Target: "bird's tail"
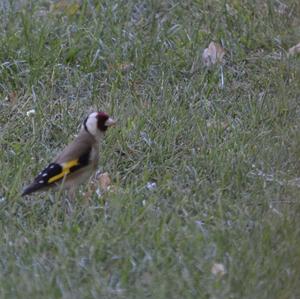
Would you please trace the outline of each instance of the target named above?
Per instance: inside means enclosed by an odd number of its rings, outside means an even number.
[[[35,182],[31,184],[24,189],[21,195],[22,196],[24,196],[32,193],[40,189],[41,189],[41,185],[36,183],[37,182]]]

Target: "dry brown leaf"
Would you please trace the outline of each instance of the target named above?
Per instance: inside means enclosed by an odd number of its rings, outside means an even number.
[[[57,14],[64,13],[69,16],[73,16],[74,15],[79,11],[80,7],[80,1],[75,1],[61,0],[57,2],[52,4],[50,8],[50,11],[53,13]]]
[[[117,65],[117,67],[120,71],[124,72],[128,72],[132,70],[134,66],[134,64],[132,63],[125,63]]]
[[[288,54],[292,56],[296,54],[300,53],[300,43],[298,43],[298,44],[292,47],[288,50]]]
[[[219,129],[217,128],[227,129],[229,126],[228,122],[222,121],[223,122],[219,122],[215,120],[208,120],[206,124],[208,128]]]
[[[87,190],[84,194],[84,197],[86,201],[88,201],[92,198],[95,193],[100,197],[106,192],[109,191],[113,191],[115,190],[111,184],[111,180],[108,173],[106,172],[101,174],[96,174],[96,176],[94,180],[92,180],[88,186]]]
[[[96,191],[97,188],[96,183],[93,179],[88,186],[88,187],[86,191],[85,193],[84,191],[84,198],[87,203],[90,199],[91,199],[93,195]]]
[[[211,42],[208,47],[203,52],[202,57],[202,61],[205,66],[209,67],[217,63],[221,63],[223,62],[223,58],[225,54],[225,51],[220,44],[213,42]]]
[[[12,105],[15,105],[17,102],[17,93],[18,92],[14,91],[8,94],[8,99]]]
[[[100,173],[98,180],[101,191],[105,192],[109,191],[111,184],[111,180],[108,173],[106,172],[101,174]]]

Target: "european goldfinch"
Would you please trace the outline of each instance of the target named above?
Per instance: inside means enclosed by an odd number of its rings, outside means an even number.
[[[116,122],[104,112],[93,112],[85,119],[78,135],[54,160],[54,162],[50,164],[42,171],[38,175],[31,184],[24,189],[22,196],[28,195],[33,192],[46,190],[50,188],[59,189],[67,189],[73,196],[78,185],[89,179],[97,167],[99,155],[99,144],[109,126],[113,126]]]

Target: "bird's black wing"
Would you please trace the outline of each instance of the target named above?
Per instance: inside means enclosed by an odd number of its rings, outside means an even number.
[[[70,174],[75,172],[89,164],[89,160],[91,151],[91,149],[89,149],[77,159],[71,160],[67,162],[61,163],[51,163],[41,172],[38,175],[34,180],[35,181],[23,190],[22,197],[36,191],[46,189],[52,185],[61,181]]]

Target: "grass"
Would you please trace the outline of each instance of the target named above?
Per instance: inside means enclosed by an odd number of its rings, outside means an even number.
[[[107,1],[55,2],[46,0],[30,1],[2,1],[0,16],[0,161],[1,165],[0,186],[0,298],[299,298],[300,255],[299,188],[298,184],[300,144],[299,125],[299,56],[288,57],[286,50],[299,42],[300,11],[298,0],[274,1],[172,1]],[[20,198],[21,189],[72,139],[84,117],[93,109],[105,110],[118,119],[118,127],[109,131],[102,146],[100,171],[108,171],[113,182],[113,190],[100,197],[92,193],[87,202],[83,194],[90,186],[82,186],[71,216],[65,213],[62,199],[52,193],[38,194],[27,199]],[[224,73],[225,87],[220,89],[220,67],[206,69],[201,62],[202,52],[212,40],[222,43],[226,50]],[[216,262],[224,265],[226,274],[214,275],[211,270]],[[148,182],[156,182],[156,189],[147,188]],[[26,116],[32,108],[36,114]]]

